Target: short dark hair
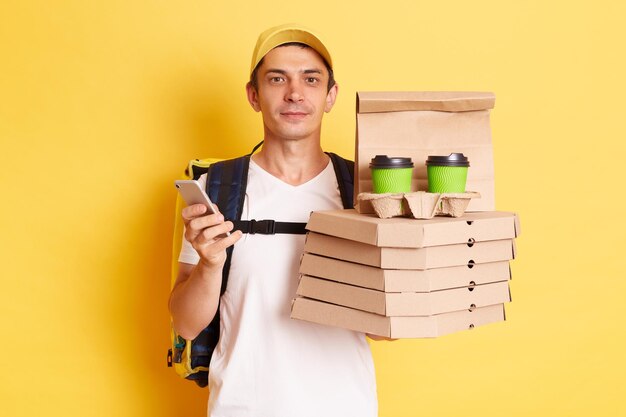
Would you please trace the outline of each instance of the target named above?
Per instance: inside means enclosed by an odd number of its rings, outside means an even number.
[[[261,66],[264,61],[264,56],[259,62],[251,74],[250,79],[250,83],[253,88],[258,91],[258,70]],[[320,55],[329,74],[329,78],[327,88],[327,92],[335,85],[334,73],[332,69],[326,60]],[[299,46],[302,48],[309,48],[314,49],[308,45],[298,42],[289,42],[276,47],[295,46]]]

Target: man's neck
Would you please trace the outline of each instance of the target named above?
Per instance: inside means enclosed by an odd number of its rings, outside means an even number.
[[[251,158],[263,169],[279,179],[291,185],[297,186],[307,182],[318,175],[325,169],[328,164],[329,158],[322,150],[319,141],[301,140],[292,140],[286,141],[265,139],[262,150]]]

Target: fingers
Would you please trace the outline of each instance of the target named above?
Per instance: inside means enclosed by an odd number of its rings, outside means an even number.
[[[218,251],[224,249],[237,241],[241,235],[241,231],[234,232],[238,237],[226,236],[227,233],[232,231],[234,227],[233,223],[229,221],[224,222],[223,216],[219,215],[206,216],[192,220],[189,228],[185,233],[185,237],[189,240],[196,251],[200,253],[213,250],[213,248]],[[210,249],[204,248],[208,245],[213,246]],[[219,242],[219,246],[215,244]]]
[[[226,258],[226,249],[237,242],[243,235],[241,231],[237,230],[230,234],[230,236],[217,238],[210,243],[199,245],[194,244],[194,248],[197,250],[202,262],[207,266],[212,267],[218,265],[223,265]]]
[[[216,252],[221,252],[234,244],[242,237],[243,233],[239,230],[237,230],[226,237],[220,238],[210,245],[212,250]]]
[[[226,233],[232,231],[234,227],[233,223],[229,221],[225,221],[224,217],[219,211],[215,214],[209,214],[207,207],[202,204],[196,204],[184,208],[182,211],[182,216],[185,226],[185,239],[190,242],[201,258],[206,263],[210,265],[218,264],[225,259],[224,253],[225,249],[237,242],[242,236],[242,231],[236,231],[227,236]]]
[[[187,225],[187,228],[195,230],[199,232],[203,231],[204,229],[212,227],[224,223],[224,219],[223,215],[218,213],[219,214],[211,214],[195,218],[189,221]]]
[[[224,218],[221,213],[205,215],[206,207],[202,205],[187,206],[188,211],[183,210],[183,218],[185,225],[185,237],[189,242],[193,242],[197,237],[207,229],[224,223]]]
[[[207,207],[202,204],[195,204],[185,207],[182,211],[182,215],[183,221],[187,224],[191,220],[197,217],[204,215],[207,211]]]
[[[193,243],[197,245],[204,245],[213,243],[217,240],[220,240],[224,238],[226,233],[231,231],[234,227],[232,222],[223,222],[223,219],[222,222],[203,229],[198,234],[194,240]]]

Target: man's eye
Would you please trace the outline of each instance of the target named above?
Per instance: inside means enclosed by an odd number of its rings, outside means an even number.
[[[273,77],[269,80],[274,83],[278,83],[282,81],[284,79],[281,77]]]
[[[314,77],[310,77],[306,78],[306,81],[311,84],[314,84],[319,82],[319,79]]]

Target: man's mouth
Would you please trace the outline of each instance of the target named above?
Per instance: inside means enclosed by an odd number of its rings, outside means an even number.
[[[309,113],[304,112],[294,111],[289,111],[285,112],[281,112],[282,115],[287,116],[305,116]]]

